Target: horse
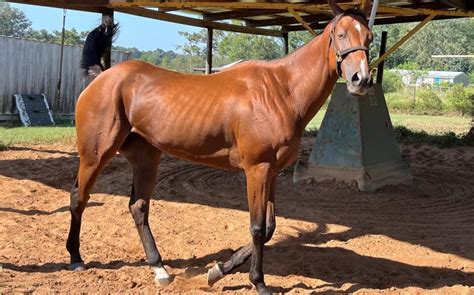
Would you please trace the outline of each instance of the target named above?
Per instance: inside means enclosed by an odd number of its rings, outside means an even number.
[[[237,250],[227,262],[215,264],[208,272],[208,285],[213,284],[251,258],[249,278],[260,294],[271,293],[265,283],[262,265],[264,244],[270,240],[275,230],[275,190],[278,172],[295,162],[304,128],[325,102],[339,77],[346,78],[348,91],[355,95],[365,95],[372,83],[368,62],[368,48],[373,38],[366,19],[369,4],[362,9],[342,10],[334,0],[327,0],[335,16],[320,35],[289,55],[273,61],[245,61],[218,73],[207,75],[196,75],[174,72],[139,61],[125,61],[99,73],[88,71],[95,77],[78,99],[75,112],[78,153],[80,157],[78,174],[70,195],[71,224],[66,246],[71,258],[70,269],[81,270],[85,268],[79,249],[81,218],[96,179],[108,161],[118,152],[127,160],[134,173],[129,208],[142,242],[148,263],[155,272],[155,280],[163,287],[173,280],[164,267],[148,222],[150,198],[155,185],[161,154],[165,153],[189,161],[219,168],[243,171],[245,175],[250,219],[251,242]],[[96,64],[83,64],[87,70]]]

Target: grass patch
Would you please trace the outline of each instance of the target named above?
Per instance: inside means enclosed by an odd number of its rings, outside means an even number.
[[[458,136],[466,133],[469,131],[471,124],[471,118],[460,116],[445,116],[423,115],[404,114],[396,113],[391,113],[390,115],[393,126],[396,127],[401,126],[417,132],[424,132],[428,134],[444,134],[452,132]],[[321,110],[312,120],[305,129],[309,131],[319,129],[325,113],[325,110]]]
[[[397,139],[400,143],[423,143],[432,144],[444,147],[459,146],[466,145],[467,140],[465,134],[468,132],[471,125],[471,119],[466,117],[458,116],[436,116],[422,115],[402,114],[392,113],[391,116]],[[76,140],[75,127],[66,121],[61,124],[53,127],[23,127],[16,123],[4,123],[0,124],[0,151],[8,149],[11,146],[19,144],[53,144],[57,143],[74,145]],[[315,135],[320,126],[326,110],[321,110],[312,120],[308,125],[306,135]]]
[[[439,134],[429,134],[423,131],[417,132],[409,129],[403,126],[398,126],[394,128],[396,140],[400,143],[409,144],[424,144],[435,145],[442,148],[447,148],[459,146],[464,146],[468,145],[467,134],[455,134],[454,132],[450,132]]]
[[[0,125],[0,150],[8,149],[11,146],[18,144],[52,144],[56,143],[71,144],[75,144],[75,128],[71,126],[37,127],[19,127],[11,123]]]

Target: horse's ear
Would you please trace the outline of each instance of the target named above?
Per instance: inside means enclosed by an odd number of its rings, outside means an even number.
[[[362,10],[365,16],[368,17],[370,15],[372,4],[372,0],[366,0],[363,10]]]
[[[328,3],[332,10],[334,15],[338,15],[343,13],[345,11],[341,8],[340,8],[336,1],[337,0],[328,0]]]

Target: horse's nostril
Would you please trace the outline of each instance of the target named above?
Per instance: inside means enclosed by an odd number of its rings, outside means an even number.
[[[358,71],[357,73],[356,73],[352,76],[351,81],[353,85],[359,85],[360,83],[360,79]]]

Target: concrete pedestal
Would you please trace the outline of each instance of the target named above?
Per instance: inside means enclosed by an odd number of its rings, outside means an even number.
[[[369,94],[363,97],[357,97],[349,94],[345,84],[337,84],[334,90],[310,157],[308,163],[298,162],[294,170],[294,182],[310,178],[318,180],[335,179],[349,182],[356,181],[361,191],[372,191],[385,185],[403,183],[412,184],[412,175],[408,163],[401,158],[399,147],[396,140],[381,85],[375,84]]]

